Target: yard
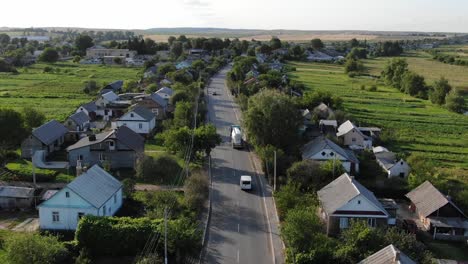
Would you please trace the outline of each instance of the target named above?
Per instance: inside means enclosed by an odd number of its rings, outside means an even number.
[[[33,107],[43,112],[49,120],[53,118],[63,122],[80,104],[88,102],[92,100],[92,96],[87,95],[83,91],[85,81],[94,80],[100,86],[116,80],[121,80],[128,81],[132,80],[136,81],[141,70],[140,68],[130,68],[99,65],[84,65],[68,62],[61,62],[53,64],[46,64],[40,63],[19,69],[20,74],[0,73],[0,106],[8,108],[19,109],[26,106]],[[47,65],[55,70],[50,73],[44,73],[44,69]]]

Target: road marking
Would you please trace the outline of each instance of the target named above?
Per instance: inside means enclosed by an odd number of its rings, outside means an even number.
[[[239,263],[240,255],[239,248],[237,251],[237,263]]]
[[[240,233],[240,224],[238,222],[238,233]]]

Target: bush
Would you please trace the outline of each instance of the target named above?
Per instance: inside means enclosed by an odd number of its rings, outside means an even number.
[[[185,200],[188,207],[193,210],[201,210],[208,196],[209,189],[209,185],[208,181],[207,176],[201,173],[202,172],[198,172],[191,175],[185,182]]]
[[[54,70],[54,68],[49,66],[45,66],[43,70],[43,73],[52,73]]]
[[[376,92],[378,90],[376,85],[372,85],[369,89],[369,91],[374,92]]]
[[[163,183],[167,184],[174,183],[177,176],[180,172],[181,168],[176,159],[171,156],[166,154],[154,158],[149,156],[145,156],[139,159],[136,169],[136,177],[141,179],[146,182],[162,184]]]

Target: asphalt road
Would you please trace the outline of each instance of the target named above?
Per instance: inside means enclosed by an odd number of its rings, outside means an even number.
[[[282,263],[281,246],[277,230],[271,223],[276,223],[272,218],[276,216],[276,211],[272,209],[271,194],[267,191],[267,187],[262,175],[256,175],[250,153],[245,149],[233,149],[230,142],[230,126],[241,123],[241,115],[240,110],[233,100],[225,86],[225,77],[229,68],[225,68],[214,77],[208,87],[208,118],[217,128],[218,133],[222,136],[223,143],[212,151],[212,212],[210,225],[208,229],[208,241],[204,259],[204,263],[250,263],[261,264]],[[241,175],[249,175],[253,177],[253,190],[247,192],[240,190],[239,183]],[[214,91],[218,95],[213,95]]]

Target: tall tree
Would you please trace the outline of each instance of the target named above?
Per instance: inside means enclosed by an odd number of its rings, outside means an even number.
[[[272,50],[275,50],[281,48],[282,46],[281,40],[277,37],[272,37],[270,41],[270,48],[271,46]]]
[[[464,97],[463,96],[461,92],[457,89],[454,89],[448,93],[446,97],[446,106],[450,111],[458,113],[463,113],[467,108]]]
[[[49,47],[45,49],[44,50],[39,57],[39,61],[49,63],[54,63],[58,61],[59,55],[56,49]]]
[[[46,264],[63,263],[66,259],[68,253],[63,243],[60,242],[56,237],[49,235],[42,236],[42,235],[34,233],[19,233],[10,237],[9,237],[6,243],[6,257],[10,263],[21,264]]]
[[[20,113],[10,109],[0,109],[0,148],[14,148],[19,145],[24,138],[27,134],[22,117]]]
[[[45,115],[41,112],[33,108],[29,107],[25,107],[22,112],[23,116],[24,124],[28,132],[29,132],[33,131],[31,130],[40,126],[44,123],[46,119]]]
[[[93,39],[89,36],[84,34],[80,34],[75,40],[75,45],[78,50],[83,54],[86,52],[86,49],[92,47],[94,44]]]
[[[324,45],[321,39],[317,38],[315,38],[311,40],[311,47],[314,49],[320,49],[324,48]]]
[[[448,80],[443,77],[436,81],[435,82],[431,91],[430,92],[429,97],[431,101],[431,102],[436,104],[441,105],[445,104],[445,99],[446,95],[450,92],[452,88],[449,83]]]

